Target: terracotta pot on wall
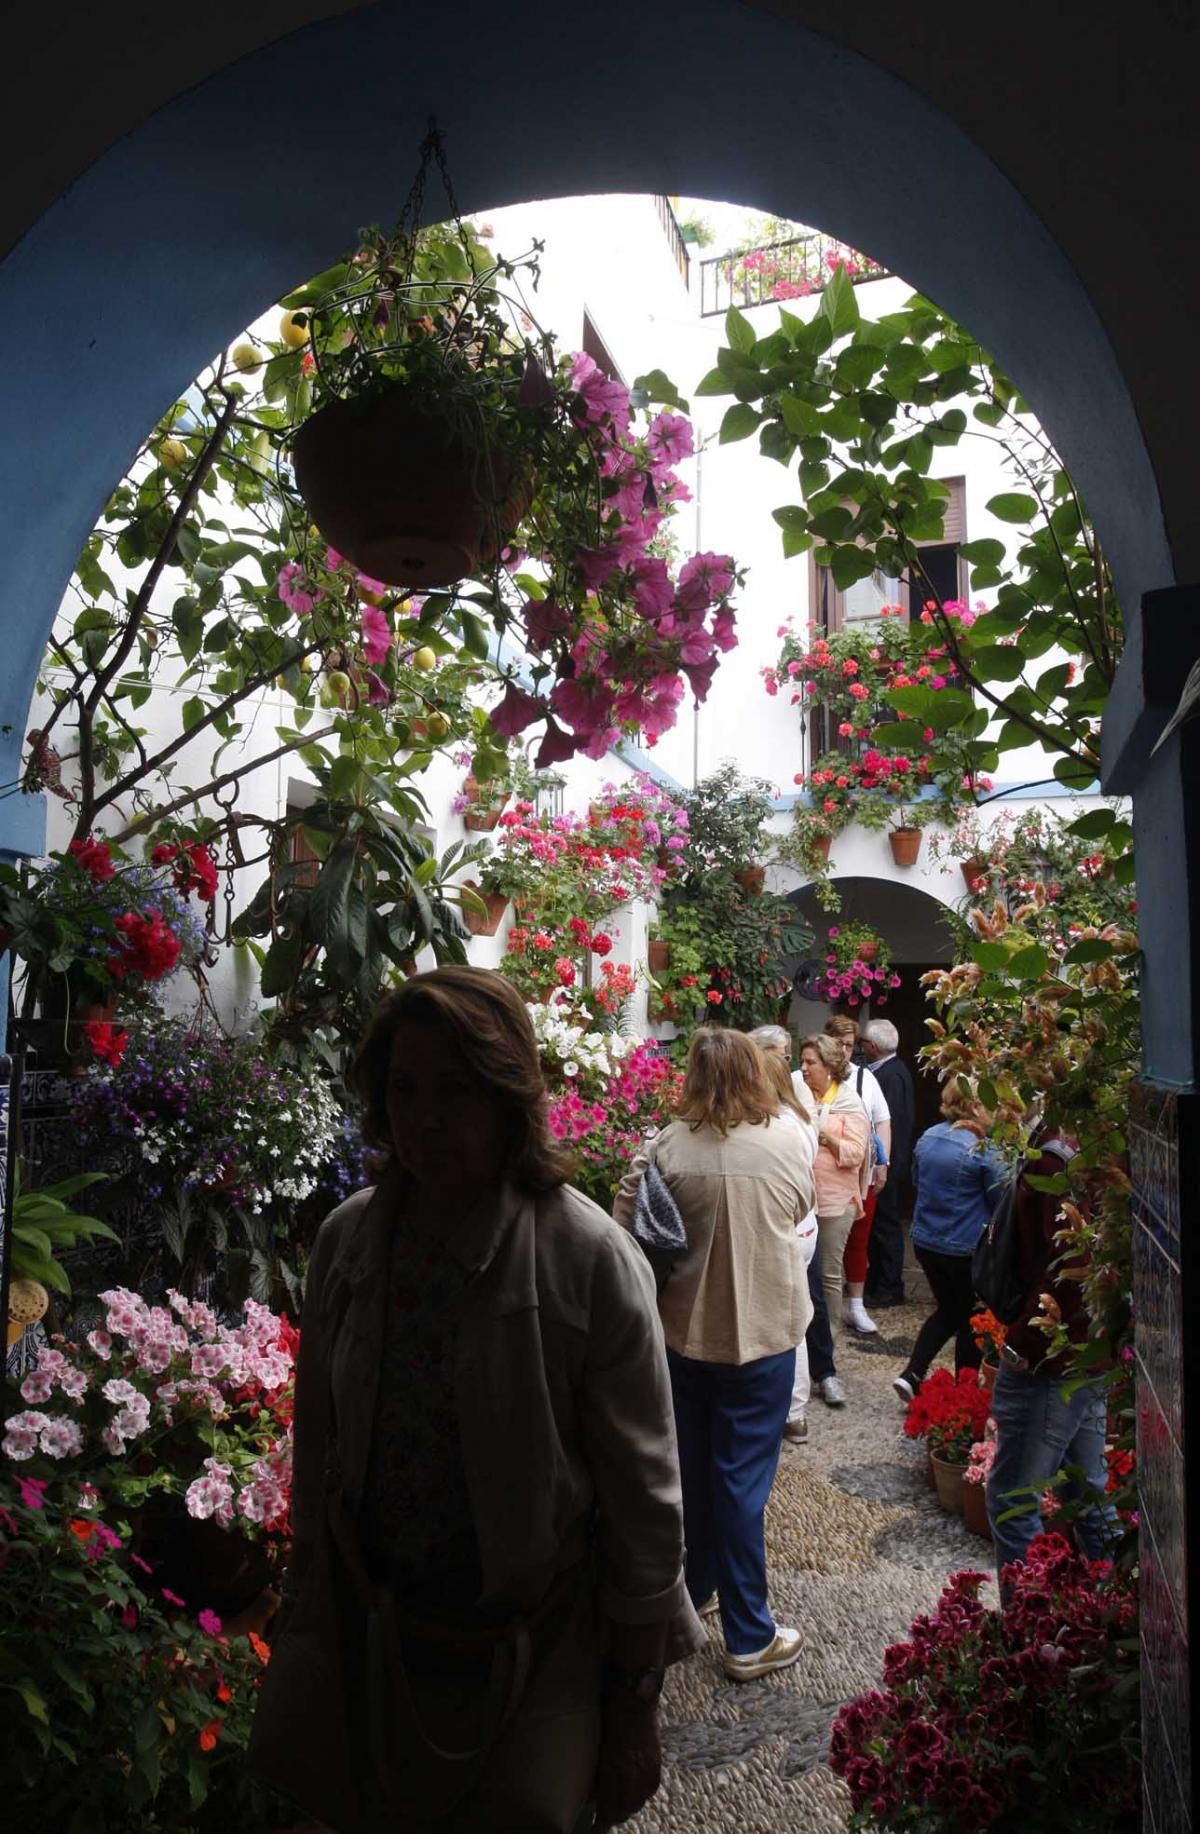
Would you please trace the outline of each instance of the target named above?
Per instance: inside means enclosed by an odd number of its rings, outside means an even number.
[[[464,826],[468,831],[489,833],[495,829],[508,799],[508,793],[503,793],[489,808],[476,810],[468,808],[463,815]],[[472,774],[468,774],[463,786],[464,792],[475,802],[481,802],[487,792],[478,783]]]
[[[980,1365],[979,1376],[980,1386],[988,1392],[991,1392],[999,1365],[997,1361],[993,1361],[985,1358]]]
[[[823,859],[828,859],[831,850],[833,837],[829,835],[812,837],[806,844],[806,850],[810,855],[817,856]]]
[[[496,551],[497,535],[511,532],[532,501],[533,481],[513,479],[511,463],[498,448],[487,454],[470,450],[442,418],[417,408],[403,384],[393,383],[363,396],[331,401],[301,426],[292,442],[296,485],[321,535],[367,575],[394,585],[421,589],[450,585],[471,574]]]
[[[971,1532],[983,1539],[990,1541],[992,1537],[987,1513],[985,1487],[982,1483],[968,1483],[964,1481],[962,1488],[962,1512],[965,1527]]]
[[[877,958],[880,946],[878,942],[870,942],[862,945],[858,952],[860,961],[868,962],[873,961]]]
[[[762,893],[765,882],[765,867],[756,865],[741,868],[735,871],[734,876],[736,882],[752,896],[756,896]]]
[[[963,1514],[963,1495],[965,1487],[965,1464],[949,1462],[931,1453],[931,1461],[939,1504],[948,1513]]]
[[[890,831],[888,836],[894,861],[900,867],[911,867],[916,864],[922,844],[922,833],[920,829],[910,828],[898,828]]]
[[[495,935],[509,901],[507,894],[499,892],[483,893],[477,882],[468,880],[463,884],[483,899],[486,909],[486,915],[463,907],[463,919],[469,933],[473,935]]]
[[[669,967],[670,959],[670,943],[664,940],[655,939],[648,942],[647,949],[647,962],[650,972],[656,975],[664,971]]]
[[[974,896],[986,883],[988,872],[987,862],[975,858],[961,861],[961,870],[968,892]]]

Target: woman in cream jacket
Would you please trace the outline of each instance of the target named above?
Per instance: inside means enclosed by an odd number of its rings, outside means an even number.
[[[768,1605],[762,1516],[774,1477],[794,1380],[795,1346],[803,1340],[812,1308],[796,1227],[812,1208],[812,1173],[797,1119],[779,1119],[777,1098],[766,1083],[760,1054],[745,1035],[705,1026],[693,1035],[678,1117],[635,1159],[614,1201],[615,1220],[628,1227],[642,1171],[652,1161],[671,1192],[686,1229],[689,1250],[659,1296],[673,1397],[683,1490],[687,1588],[693,1602],[706,1604],[716,1591],[725,1637],[725,1669],[732,1680],[751,1680],[798,1659],[800,1632],[776,1624]]]
[[[854,1091],[852,1082],[840,1080],[846,1073],[845,1055],[835,1040],[820,1033],[803,1039],[801,1047],[801,1073],[814,1101],[818,1143],[814,1167],[821,1279],[832,1330],[842,1315],[844,1249],[853,1224],[863,1212],[869,1169],[870,1130],[864,1104]]]

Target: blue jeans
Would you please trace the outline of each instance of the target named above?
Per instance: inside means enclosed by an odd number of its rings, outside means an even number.
[[[686,1584],[693,1603],[700,1606],[717,1590],[727,1651],[732,1655],[752,1654],[770,1645],[776,1625],[768,1606],[763,1516],[776,1471],[794,1378],[795,1350],[737,1365],[719,1364],[668,1353],[681,1470],[686,1548]]]
[[[1068,1472],[1066,1484],[1056,1488],[1056,1496],[1085,1498],[1099,1492],[1099,1497],[1073,1524],[1083,1551],[1090,1558],[1101,1558],[1118,1530],[1115,1508],[1103,1498],[1107,1477],[1105,1460],[1106,1404],[1103,1388],[1091,1382],[1075,1389],[1068,1400],[1063,1393],[1065,1378],[1061,1373],[1016,1372],[1001,1363],[995,1378],[991,1411],[997,1427],[996,1451],[986,1488],[988,1515],[993,1534],[998,1571],[1008,1562],[1023,1560],[1032,1539],[1044,1530],[1039,1501],[1050,1480],[1061,1470]],[[998,1519],[1010,1508],[1021,1511],[1005,1520]]]

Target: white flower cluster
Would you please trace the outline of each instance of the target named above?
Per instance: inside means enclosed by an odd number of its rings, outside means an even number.
[[[574,1080],[583,1077],[605,1080],[614,1073],[622,1060],[638,1047],[638,1039],[614,1033],[587,1031],[572,1022],[552,1004],[531,1003],[527,1007],[541,1056],[546,1063],[557,1068],[565,1078]]]

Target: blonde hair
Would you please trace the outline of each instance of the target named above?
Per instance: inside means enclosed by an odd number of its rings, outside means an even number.
[[[953,1122],[969,1122],[986,1130],[991,1124],[992,1117],[980,1102],[973,1086],[964,1087],[962,1079],[953,1075],[943,1086],[941,1094],[941,1111],[946,1120]]]
[[[832,1037],[827,1033],[813,1034],[802,1039],[800,1045],[801,1057],[805,1049],[811,1048],[817,1054],[825,1068],[829,1070],[833,1079],[839,1081],[844,1078],[846,1067],[844,1055],[840,1048],[834,1043]]]
[[[797,1099],[788,1067],[778,1050],[770,1045],[758,1045],[766,1082],[777,1098],[779,1107],[786,1108],[804,1120],[808,1121],[808,1114]]]
[[[688,1053],[684,1084],[677,1111],[678,1118],[689,1123],[694,1130],[707,1124],[724,1137],[732,1126],[768,1124],[777,1111],[778,1105],[765,1073],[766,1057],[743,1034],[711,1026],[701,1026],[693,1034]]]

